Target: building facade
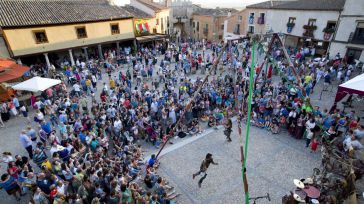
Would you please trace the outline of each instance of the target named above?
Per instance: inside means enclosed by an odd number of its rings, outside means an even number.
[[[138,9],[129,5],[127,5],[122,8],[126,10],[134,17],[133,20],[133,26],[137,44],[139,46],[144,43],[150,43],[155,44],[156,41],[165,41],[167,35],[158,33],[158,29],[159,25],[157,23],[157,18],[146,13],[141,10]]]
[[[346,0],[297,0],[295,1],[268,1],[247,6],[246,8],[233,16],[226,23],[228,28],[223,36],[232,36],[237,33],[241,36],[245,36],[249,34],[264,34],[272,32],[280,33],[284,34],[284,42],[287,47],[315,46],[317,54],[325,54],[328,48],[337,24],[340,14],[343,9]]]
[[[196,40],[200,40],[204,39],[208,41],[218,41],[223,40],[224,30],[224,20],[228,17],[233,13],[237,12],[237,10],[225,8],[221,8],[211,9],[200,8],[193,13],[192,20],[192,35],[191,33],[192,38]]]
[[[72,65],[75,65],[75,55],[81,55],[87,58],[90,54],[94,54],[100,58],[103,58],[103,46],[119,48],[119,43],[127,41],[133,42],[135,38],[133,30],[133,20],[129,12],[119,7],[109,5],[107,1],[103,2],[98,0],[84,1],[85,0],[66,1],[26,1],[20,0],[18,1],[0,1],[0,24],[3,36],[10,56],[16,59],[22,59],[31,56],[38,56],[49,66],[58,55],[67,56]],[[28,8],[26,13],[22,12],[24,8]],[[90,15],[83,15],[87,13]]]
[[[347,56],[355,60],[359,60],[364,62],[364,7],[364,1],[360,0],[346,0],[344,8],[340,16],[338,23],[337,29],[334,36],[330,46],[329,52],[331,57],[335,57],[338,52],[342,56]]]
[[[172,17],[172,21],[174,30],[173,31],[176,36],[176,40],[178,41],[181,39],[186,39],[191,36],[192,30],[192,16],[194,11],[197,7],[189,0],[173,0],[171,3]]]
[[[173,32],[173,27],[171,23],[171,12],[170,8],[167,7],[167,5],[163,5],[155,2],[152,0],[130,0],[130,6],[134,7],[146,13],[155,18],[155,23],[156,33],[169,35]]]
[[[256,33],[265,34],[266,32],[266,24],[265,20],[266,10],[262,9],[244,9],[228,17],[224,20],[224,28],[225,26],[224,35],[224,40],[240,38],[245,37],[250,33]],[[256,16],[260,16],[257,19]]]

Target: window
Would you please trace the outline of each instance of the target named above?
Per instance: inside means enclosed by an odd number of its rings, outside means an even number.
[[[119,25],[120,24],[111,24],[111,31],[112,35],[116,34],[120,34]]]
[[[208,33],[208,24],[205,24],[205,26],[203,30],[203,32],[206,36]]]
[[[44,43],[48,43],[48,41],[45,30],[41,30],[39,31],[33,31],[35,38],[36,43],[39,44]]]
[[[197,25],[196,30],[199,31],[199,22],[197,22]]]
[[[224,24],[221,25],[221,30],[224,30]]]
[[[296,18],[294,17],[289,17],[288,23],[295,23]]]
[[[240,24],[236,24],[235,28],[233,33],[239,35],[240,35]]]
[[[249,24],[254,24],[254,13],[250,13],[249,18]]]
[[[238,16],[238,21],[242,22],[240,21],[242,21],[242,16]]]
[[[335,29],[336,25],[336,22],[334,21],[328,21],[327,24],[326,28],[331,29]]]
[[[195,22],[193,22],[193,28],[195,28]]]
[[[310,26],[315,26],[316,24],[316,19],[309,19],[308,24]]]
[[[364,44],[364,22],[360,22],[362,23],[358,23],[358,24],[352,38],[351,43],[360,44]]]
[[[87,38],[86,28],[84,26],[82,27],[76,27],[76,30],[77,38],[81,39],[79,38]]]
[[[249,33],[253,34],[254,32],[254,26],[249,26],[248,29],[248,33]]]
[[[219,35],[218,38],[220,40],[222,40],[222,35]]]
[[[258,24],[264,24],[265,22],[265,13],[260,13],[260,15],[258,19]]]
[[[157,17],[156,21],[156,25],[159,25],[159,19]]]

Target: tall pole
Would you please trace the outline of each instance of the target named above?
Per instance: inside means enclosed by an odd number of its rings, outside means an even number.
[[[252,99],[254,80],[254,70],[255,64],[254,66],[255,56],[255,51],[256,43],[254,39],[253,40],[252,51],[252,55],[250,71],[249,91],[248,100],[248,110],[247,117],[246,130],[245,145],[245,149],[241,148],[241,151],[245,153],[241,155],[244,162],[243,161],[242,175],[244,184],[245,192],[245,204],[249,204],[249,194],[247,180],[246,175],[246,171],[245,173],[246,168],[248,152],[248,145],[250,129],[251,112],[252,104]]]

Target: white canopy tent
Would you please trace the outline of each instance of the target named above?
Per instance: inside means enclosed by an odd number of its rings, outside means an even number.
[[[13,86],[11,87],[15,90],[19,90],[28,91],[34,92],[43,91],[51,87],[61,83],[61,80],[52,79],[48,78],[36,77],[34,77],[30,79],[20,83]]]
[[[364,96],[364,74],[361,74],[346,82],[340,85],[339,86],[336,95],[335,99],[335,103],[334,105],[336,105],[336,103],[340,101],[348,94],[352,95],[354,94],[360,96]]]
[[[364,74],[360,74],[362,75],[359,75],[348,81],[340,85],[340,87],[342,87],[355,90],[359,91],[363,91],[364,93]]]

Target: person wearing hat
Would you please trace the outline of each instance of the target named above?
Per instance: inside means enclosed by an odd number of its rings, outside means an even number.
[[[204,174],[202,178],[198,181],[198,185],[201,189],[201,185],[203,181],[207,176],[207,173],[206,172],[210,164],[218,165],[218,163],[215,163],[213,160],[212,155],[211,153],[207,153],[205,158],[202,162],[200,166],[200,170],[197,173],[193,174],[193,180],[198,174],[199,176],[202,172]]]

